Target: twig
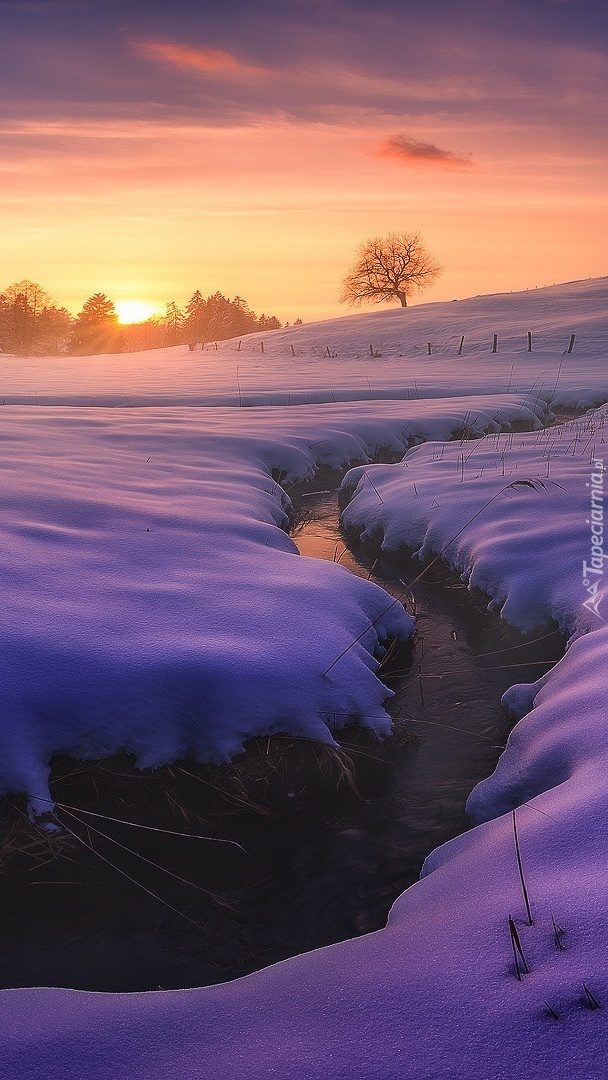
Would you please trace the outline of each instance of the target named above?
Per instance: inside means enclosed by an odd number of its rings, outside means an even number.
[[[533,922],[527,888],[525,880],[519,843],[516,818],[516,808],[513,806],[512,815],[512,821],[517,860],[518,867],[524,901],[528,918],[528,925],[532,926]]]

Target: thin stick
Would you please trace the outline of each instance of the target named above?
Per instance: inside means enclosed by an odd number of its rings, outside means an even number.
[[[518,836],[516,817],[516,808],[513,806],[512,815],[512,821],[517,860],[518,867],[522,890],[524,900],[528,919],[528,925],[532,926],[533,922],[527,888],[524,875]]]
[[[209,842],[227,844],[240,848],[244,853],[248,854],[242,846],[235,841],[198,834],[181,832],[137,823],[72,806],[49,799],[45,799],[40,796],[35,796],[32,801],[47,803],[51,808],[58,807],[65,810],[71,810],[85,815],[136,828],[178,837],[203,840]]]
[[[566,933],[556,922],[552,913],[551,917],[554,934],[554,938],[556,947],[562,952],[565,948],[560,938]]]
[[[583,983],[583,987],[586,997],[587,1003],[591,1011],[594,1011],[601,1008],[599,1001],[585,983]]]
[[[529,975],[530,970],[525,957],[517,929],[511,916],[509,916],[508,921],[518,977],[521,980],[517,955],[518,953],[521,960],[524,972]]]
[[[382,504],[384,501],[378,490],[371,479],[367,473],[364,473],[364,475],[370,484]]]
[[[79,842],[114,870],[132,883],[132,884],[141,889],[158,902],[162,904],[180,917],[194,925],[200,932],[205,933],[205,928],[188,916],[133,878],[127,873],[118,867],[94,848],[92,844],[88,844],[85,840],[72,830],[64,823],[62,823],[63,828]]]
[[[88,825],[84,822],[75,814],[68,811],[64,811],[70,817],[86,828],[90,838],[90,833],[92,832],[97,834],[116,846],[151,866],[155,869],[174,878],[184,884],[196,889],[201,892],[210,897],[218,903],[222,903],[219,897],[191,881],[184,878],[116,840],[107,834],[91,825]]]
[[[451,725],[447,725],[418,718],[400,717],[393,717],[394,720],[406,720],[411,723],[415,724],[420,723],[441,728],[448,731],[453,731],[466,734],[483,740],[500,749],[504,748],[502,745],[498,746],[492,739],[471,730]]]

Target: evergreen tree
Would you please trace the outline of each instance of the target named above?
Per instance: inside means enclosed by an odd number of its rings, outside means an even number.
[[[233,310],[233,323],[231,336],[240,336],[254,332],[256,328],[256,317],[245,300],[237,295],[232,302]]]
[[[185,310],[185,321],[184,326],[189,341],[204,343],[206,336],[206,303],[201,292],[197,289],[192,296],[186,305]]]
[[[274,316],[267,316],[262,313],[257,321],[257,330],[262,331],[267,331],[281,328],[281,322]]]
[[[218,291],[216,293],[208,297],[206,303],[206,316],[207,340],[224,340],[231,337],[234,323],[232,303]]]
[[[86,301],[76,319],[71,336],[70,347],[70,352],[80,355],[88,355],[114,351],[118,346],[118,317],[113,303],[104,293],[96,293]]]
[[[187,334],[185,328],[186,325],[183,313],[174,300],[166,304],[166,310],[161,320],[164,331],[164,344],[170,346],[183,343],[187,338]]]

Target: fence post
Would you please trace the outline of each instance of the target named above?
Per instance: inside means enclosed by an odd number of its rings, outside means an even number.
[[[432,351],[431,342],[427,342],[427,351],[428,355],[431,355]]]
[[[462,353],[462,351],[465,339],[465,335],[462,335],[461,337],[459,346],[458,351],[458,352],[459,357]]]
[[[292,343],[290,346],[291,352],[293,357],[295,357],[295,349]]]
[[[492,352],[495,353],[497,352],[498,335],[494,333],[493,337]]]
[[[569,354],[573,351],[576,334],[572,332],[570,339],[567,351]]]
[[[528,352],[532,352],[532,333],[528,331],[527,336],[527,350]]]

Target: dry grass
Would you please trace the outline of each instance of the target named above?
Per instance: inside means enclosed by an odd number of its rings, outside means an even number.
[[[77,861],[74,857],[78,844],[72,837],[60,832],[50,832],[30,820],[25,809],[26,800],[23,796],[5,795],[0,801],[0,875],[26,873],[35,868],[41,868],[59,860]]]
[[[375,786],[379,774],[390,767],[392,756],[417,741],[404,724],[396,724],[393,737],[381,744],[372,733],[352,725],[337,733],[343,745],[334,746],[281,734],[250,740],[245,752],[228,765],[201,764],[191,761],[182,761],[152,770],[139,770],[133,758],[123,754],[99,761],[74,761],[65,757],[53,760],[49,789],[58,809],[56,823],[61,823],[64,812],[88,813],[149,828],[220,838],[226,818],[241,814],[278,818],[296,813],[327,813],[340,802],[367,797],[367,788]],[[25,796],[6,795],[0,801],[0,876],[27,877],[53,863],[71,863],[81,864],[86,857],[82,845],[65,829],[49,832],[43,827],[52,817],[51,813],[33,823],[27,815]],[[90,816],[91,828],[99,822]]]

